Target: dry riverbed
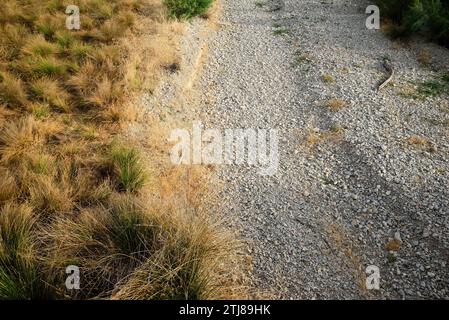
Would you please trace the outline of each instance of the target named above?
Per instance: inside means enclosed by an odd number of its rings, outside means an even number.
[[[184,103],[207,128],[225,129],[246,128],[277,129],[279,139],[279,168],[273,176],[258,175],[257,168],[249,166],[219,166],[218,175],[224,184],[219,208],[231,228],[239,230],[253,258],[255,285],[266,295],[282,298],[449,298],[449,285],[448,154],[449,105],[447,92],[425,92],[422,83],[439,79],[447,66],[449,51],[436,45],[414,41],[408,43],[394,42],[378,31],[365,29],[365,9],[368,4],[363,1],[287,1],[223,0],[221,13],[202,50],[208,48],[203,65],[192,85],[199,99],[184,99]],[[380,290],[365,289],[366,269],[370,264],[380,268]],[[381,63],[386,56],[391,60],[396,72],[392,82],[380,92],[375,89],[386,74]],[[190,27],[190,38],[202,38],[194,22]],[[432,56],[429,64],[421,58],[428,52]]]

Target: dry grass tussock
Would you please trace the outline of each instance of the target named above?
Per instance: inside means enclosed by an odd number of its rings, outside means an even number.
[[[141,144],[123,138],[125,124],[139,120],[139,113],[134,106],[142,90],[151,92],[157,84],[165,67],[177,62],[177,37],[182,31],[183,22],[167,19],[168,13],[160,0],[5,0],[0,11],[0,223],[0,299],[79,299],[102,298],[125,299],[197,299],[242,297],[245,291],[238,270],[240,264],[239,245],[209,212],[203,201],[212,194],[208,188],[207,169],[161,167],[150,155],[143,153]],[[81,13],[81,29],[70,31],[65,28],[65,9],[68,4],[79,5]],[[65,286],[65,267],[76,264],[81,269],[81,290],[67,290]],[[157,149],[156,140],[151,147]]]
[[[345,227],[337,223],[331,222],[325,222],[323,227],[327,235],[329,247],[342,259],[342,265],[346,266],[349,271],[350,269],[353,273],[354,280],[358,282],[360,292],[364,294],[367,298],[371,296],[370,292],[366,288],[366,276],[363,265],[360,258],[360,254],[357,249],[357,240],[352,239]]]
[[[347,103],[344,101],[340,99],[333,98],[329,100],[328,99],[327,105],[330,110],[334,112],[337,112],[347,106]]]

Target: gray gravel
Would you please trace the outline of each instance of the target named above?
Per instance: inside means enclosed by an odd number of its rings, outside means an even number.
[[[265,1],[263,7],[254,0],[222,0],[221,26],[210,38],[208,57],[197,86],[203,92],[200,105],[193,107],[209,128],[275,128],[279,130],[280,168],[275,176],[259,176],[255,168],[240,166],[222,166],[219,175],[226,185],[222,195],[222,211],[232,227],[240,229],[254,259],[254,281],[259,289],[282,299],[421,298],[449,298],[449,191],[448,132],[449,107],[447,94],[419,101],[399,94],[412,81],[431,79],[443,68],[448,66],[449,52],[433,44],[414,42],[407,45],[395,44],[378,31],[365,29],[365,1],[286,1],[283,9],[274,1]],[[380,60],[385,56],[391,57],[396,73],[393,83],[378,94],[375,88],[384,75]],[[380,267],[380,291],[364,289],[365,268],[372,264]],[[434,58],[432,67],[423,67],[416,60],[417,52],[426,47]],[[338,112],[332,112],[324,104],[330,98],[343,99],[348,105]],[[412,134],[424,137],[430,142],[424,147],[413,146],[407,140]],[[398,251],[387,251],[386,244],[395,237],[401,245]],[[335,83],[325,83],[321,77],[326,74],[332,75]],[[307,137],[322,137],[316,144],[307,143]],[[283,35],[276,34],[280,28],[286,31]]]

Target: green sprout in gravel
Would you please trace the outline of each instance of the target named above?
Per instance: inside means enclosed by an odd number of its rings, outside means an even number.
[[[418,91],[419,94],[426,97],[433,96],[437,96],[449,91],[449,73],[448,73],[435,80],[430,80],[419,84]]]
[[[329,74],[324,74],[322,77],[322,78],[325,83],[329,83],[330,84],[335,82],[335,80],[333,76]]]
[[[273,33],[275,35],[285,35],[289,33],[289,29],[287,27],[276,24],[275,26],[274,24],[274,28]]]
[[[398,93],[401,96],[407,98],[418,99],[422,100],[429,97],[435,97],[449,92],[449,72],[439,77],[434,79],[429,80],[422,82],[410,82],[414,87],[414,89]]]

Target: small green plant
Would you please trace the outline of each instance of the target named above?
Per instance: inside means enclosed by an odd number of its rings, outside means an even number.
[[[184,19],[189,19],[195,16],[199,16],[205,14],[208,9],[212,4],[213,0],[164,0],[164,4],[166,5],[169,10],[172,17]]]
[[[344,127],[337,123],[335,123],[330,126],[329,131],[336,134],[341,133],[344,131]]]
[[[289,33],[289,29],[287,27],[278,25],[275,25],[274,27],[273,34],[276,35],[285,35]]]
[[[322,77],[323,81],[326,83],[334,83],[335,81],[334,77],[332,75],[328,74],[324,74]]]
[[[124,190],[129,192],[133,192],[139,190],[145,184],[147,177],[145,172],[138,152],[136,149],[119,145],[113,145],[110,156],[114,171],[119,182],[120,188]]]
[[[393,254],[395,253],[389,252],[387,256],[387,259],[389,263],[395,263],[397,261],[397,257]]]
[[[403,96],[421,99],[425,99],[427,97],[431,97],[438,96],[445,93],[449,93],[449,74],[445,74],[438,78],[429,80],[416,84],[416,88],[415,92],[407,94],[403,94]]]
[[[443,92],[443,91],[446,86],[445,84],[437,80],[430,80],[420,84],[419,87],[418,91],[421,95],[426,96],[436,96]]]

